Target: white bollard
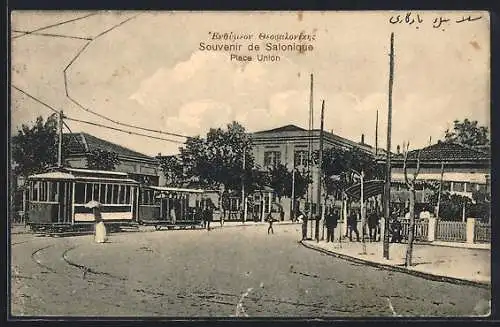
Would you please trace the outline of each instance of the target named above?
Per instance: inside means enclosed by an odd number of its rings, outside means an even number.
[[[475,218],[467,218],[466,227],[466,243],[471,244],[475,243],[474,242],[474,234],[475,222]]]
[[[428,220],[428,241],[431,242],[435,241],[436,234],[437,228],[437,218],[433,217],[430,217]]]

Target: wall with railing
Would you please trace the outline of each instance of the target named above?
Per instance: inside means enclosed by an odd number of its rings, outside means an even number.
[[[474,228],[474,242],[477,243],[490,243],[491,241],[491,226],[492,225],[479,222],[476,222]]]
[[[427,241],[428,239],[428,228],[429,224],[427,219],[417,219],[415,220],[414,233],[414,240],[419,241]],[[407,240],[409,235],[410,228],[410,224],[409,219],[401,219],[401,232],[402,238]]]
[[[439,241],[462,242],[466,242],[467,240],[466,234],[467,228],[467,222],[445,221],[439,221],[437,222],[435,239]]]
[[[415,241],[428,242],[445,242],[464,243],[464,246],[468,246],[465,244],[482,243],[486,247],[491,241],[491,225],[480,221],[474,218],[468,218],[466,222],[456,221],[444,221],[433,218],[427,219],[415,219],[415,228],[414,233]],[[401,235],[403,240],[408,240],[409,232],[409,219],[405,218],[399,218],[401,225]]]

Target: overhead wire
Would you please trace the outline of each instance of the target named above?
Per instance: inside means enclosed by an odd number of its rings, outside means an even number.
[[[24,32],[19,32],[24,34],[12,37],[12,39],[20,38],[25,36],[28,35],[33,34],[37,32],[62,25],[90,17],[98,14],[98,12],[96,12],[87,15],[64,21],[49,25],[30,31]]]
[[[75,119],[71,118],[64,114],[63,118],[69,120],[82,123],[96,126],[113,130],[119,131],[130,135],[134,135],[141,136],[153,139],[162,140],[175,143],[183,144],[184,142],[177,140],[159,137],[154,136],[136,132],[132,131],[128,131],[126,130],[104,125],[98,123]],[[10,85],[15,89],[28,97],[36,102],[41,104],[55,113],[60,114],[60,111],[56,109],[52,106],[25,91],[14,85]],[[69,131],[69,126],[63,122],[68,129]]]
[[[142,136],[154,139],[163,140],[175,143],[184,144],[184,142],[172,139],[170,139],[159,137],[154,136],[126,130],[118,128],[100,124],[99,123],[82,120],[72,118],[65,116],[65,119],[72,121],[78,122],[91,125],[109,129],[118,131],[126,133],[131,135],[135,135]]]
[[[188,139],[191,136],[184,135],[177,133],[167,132],[159,130],[147,128],[131,124],[124,123],[106,116],[84,106],[70,95],[68,84],[68,70],[93,41],[111,31],[121,26],[131,20],[137,17],[140,14],[130,17],[99,34],[84,44],[84,45],[70,61],[63,71],[65,91],[67,98],[73,103],[81,109],[94,115],[111,122],[115,124],[140,130],[161,134],[184,138]]]
[[[91,40],[91,38],[75,36],[59,34],[45,33],[31,32],[31,33],[24,31],[16,30],[12,30],[12,32],[19,33],[25,33],[24,35],[28,34],[33,35],[42,36],[53,37],[66,38],[84,40]]]

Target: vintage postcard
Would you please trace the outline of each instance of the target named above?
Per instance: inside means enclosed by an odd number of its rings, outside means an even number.
[[[92,317],[245,319],[250,318],[344,319],[354,317],[489,317],[491,304],[490,129],[490,15],[481,11],[166,12],[162,11],[12,11],[10,42],[10,119],[9,319]]]

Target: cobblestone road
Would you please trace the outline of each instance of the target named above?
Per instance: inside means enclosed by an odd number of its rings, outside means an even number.
[[[56,238],[12,235],[11,311],[13,315],[116,316],[142,316],[267,317],[272,316],[287,317],[418,316],[467,316],[483,313],[491,294],[486,289],[430,281],[408,275],[355,264],[307,249],[298,243],[299,229],[297,225],[275,226],[275,235],[267,235],[265,226],[258,226],[218,229],[209,232],[202,230],[168,231],[111,234],[109,244],[93,244],[90,236]]]

